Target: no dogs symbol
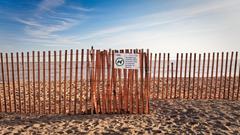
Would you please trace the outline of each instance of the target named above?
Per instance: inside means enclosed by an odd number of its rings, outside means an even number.
[[[124,64],[124,59],[120,57],[119,57],[115,60],[115,64],[118,66],[123,66]]]

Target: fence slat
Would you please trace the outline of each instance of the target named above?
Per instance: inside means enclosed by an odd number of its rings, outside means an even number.
[[[163,66],[162,79],[163,77],[162,82],[162,100],[164,97],[164,85],[165,79],[164,75],[165,71],[165,54],[164,52],[163,59]]]
[[[181,60],[180,65],[180,76],[179,89],[179,98],[181,98],[182,84],[182,72],[183,58],[183,53],[181,53],[181,58],[180,62]]]
[[[57,96],[56,98],[57,92],[57,78],[56,73],[57,75],[56,66],[57,68],[56,60],[57,62],[56,58],[56,54],[57,56],[56,51],[54,51],[54,112],[56,115],[57,106],[57,102],[56,104],[57,100]]]
[[[45,115],[46,113],[46,78],[45,74],[46,74],[45,68],[46,64],[45,66],[46,58],[46,54],[44,50],[43,55],[43,111]]]
[[[71,114],[72,109],[71,111],[72,99],[72,71],[73,57],[73,51],[71,48],[70,53],[70,74],[69,89],[69,108],[68,106],[69,110],[68,113]]]
[[[61,113],[61,109],[62,107],[61,108],[62,104],[61,100],[62,98],[62,65],[61,67],[62,61],[62,52],[60,49],[59,54],[59,112],[57,113]]]
[[[48,51],[48,84],[49,82],[48,87],[48,96],[49,100],[48,98],[49,103],[49,107],[48,105],[49,110],[49,114],[51,114],[52,111],[51,108],[52,110],[51,105],[51,51]]]
[[[40,109],[41,111],[41,87],[40,80],[41,82],[40,78],[41,80],[40,75],[40,53],[38,50],[37,54],[38,64],[38,114],[42,113],[41,112]]]
[[[14,112],[18,112],[15,110],[17,109],[16,104],[16,95],[15,82],[15,76],[14,71],[15,73],[14,66],[14,62],[13,53],[11,53],[11,58],[12,72],[12,82],[13,86],[12,84],[13,90],[13,99],[14,103],[13,101],[14,105]]]
[[[176,98],[177,94],[176,95],[178,84],[177,86],[178,82],[178,65],[179,53],[177,53],[176,59],[176,63],[175,76],[175,87],[174,94],[174,98]]]
[[[207,71],[206,84],[205,95],[205,99],[207,99],[208,89],[209,73],[210,59],[210,53],[208,53],[208,58],[207,67]]]
[[[74,100],[74,114],[77,114],[77,101],[78,87],[78,61],[79,63],[78,58],[78,50],[76,50],[76,54],[75,69],[75,85]]]
[[[157,94],[157,99],[159,99],[160,89],[160,80],[161,80],[160,76],[161,70],[160,72],[161,68],[161,53],[159,53],[158,67],[158,75],[157,88],[158,89]]]
[[[67,57],[68,53],[67,55],[67,50],[65,50],[65,55],[64,68],[64,112],[65,114],[67,110],[66,107],[66,97],[67,83],[66,85],[67,78],[66,73],[67,75]]]
[[[4,111],[7,112],[7,103],[6,94],[5,83],[5,79],[4,72],[5,74],[4,67],[3,55],[4,54],[0,53],[1,58],[1,62],[2,76],[2,80],[3,90],[3,94],[4,98],[3,96],[4,102]]]
[[[190,53],[189,66],[189,70],[188,68],[189,72],[188,77],[189,75],[188,80],[188,88],[187,99],[189,99],[189,97],[191,86],[191,76],[192,64],[191,66],[192,60],[192,53]]]
[[[199,54],[198,63],[198,71],[197,84],[197,92],[196,90],[197,94],[197,97],[195,98],[199,99],[199,91],[200,85],[199,84],[200,78],[200,74],[201,60],[201,54]],[[203,81],[203,78],[202,79]]]
[[[86,65],[87,63],[86,68],[86,104],[85,102],[86,106],[85,105],[86,109],[86,114],[88,110],[88,101],[87,103],[88,99],[89,83],[89,80],[88,82],[89,78],[89,50],[87,50],[87,54],[86,59],[87,62]],[[82,110],[82,89],[80,92],[80,113]],[[90,90],[90,94],[92,97],[91,93],[92,94]]]
[[[193,88],[192,93],[192,99],[194,99],[195,87],[195,72],[196,68],[195,70],[196,66],[196,53],[194,53],[194,59],[193,72],[193,85],[192,90]]]
[[[219,58],[219,53],[217,53],[216,64],[216,70],[215,74],[216,72],[215,77],[215,88],[214,95],[214,99],[216,99],[217,83],[218,83],[218,72]]]
[[[33,81],[33,88],[32,86],[33,92],[33,105],[34,103],[33,110],[34,115],[36,112],[36,97],[35,82],[35,53],[36,52],[32,51],[32,67]]]
[[[232,96],[232,100],[234,100],[235,87],[236,75],[237,66],[238,60],[238,52],[236,52],[235,55],[235,60],[234,71],[233,84],[232,89],[233,87],[232,91],[233,89]]]
[[[228,94],[227,98],[228,100],[230,96],[230,92],[231,88],[230,90],[231,86],[231,76],[232,68],[232,64],[234,52],[232,52],[231,54],[230,63],[229,71],[229,75],[228,79],[229,77],[228,84]]]
[[[203,99],[203,93],[204,87],[204,83],[205,77],[204,79],[205,73],[205,61],[206,53],[204,53],[203,56],[203,61],[202,74],[201,88],[201,90],[200,94],[201,92],[200,96],[201,98],[199,99]]]
[[[169,86],[169,81],[168,83],[169,79],[169,67],[170,69],[169,60],[170,55],[168,52],[167,59],[167,75],[166,88],[166,98],[165,96],[166,100],[168,98]]]
[[[110,64],[111,58],[111,50],[107,51],[109,52],[106,52],[107,67],[107,89],[108,93],[107,96],[108,101],[107,99],[108,105],[108,111],[107,109],[108,113],[111,113],[112,111],[111,107],[112,109],[112,97],[111,99],[112,92],[111,87],[112,89],[111,84],[111,78],[110,77],[111,71],[110,67],[111,69],[111,62]]]
[[[102,105],[103,110],[102,113],[106,113],[106,99],[105,84],[105,51],[100,52],[102,53],[102,57],[101,55],[102,61],[102,79],[101,77],[102,81],[102,89],[103,97],[102,95],[103,102],[102,100],[103,107]]]
[[[224,84],[224,88],[223,99],[227,98],[225,97],[226,95],[225,96],[226,92],[226,89],[227,77],[228,63],[228,52],[226,53],[226,57],[225,70],[225,75]]]
[[[185,98],[186,84],[187,68],[188,57],[188,53],[186,53],[185,56],[186,56],[185,60],[185,64],[184,77],[184,86],[183,91],[184,89],[183,94],[183,98]]]
[[[28,106],[29,110],[29,115],[32,111],[31,110],[31,95],[30,82],[30,69],[29,56],[29,52],[27,52],[27,64],[28,70],[27,68],[28,72],[27,70],[28,78],[28,95],[29,99],[28,97],[29,104],[28,102],[29,108]]]
[[[220,78],[219,90],[218,99],[221,99],[222,83],[222,81],[223,75],[222,77],[223,72],[223,68],[224,58],[224,52],[222,52],[221,59],[221,65]]]
[[[10,112],[12,112],[12,107],[11,96],[10,87],[10,83],[9,70],[8,58],[8,54],[6,52],[6,60],[7,72],[7,76],[8,90],[9,102],[9,106],[10,110],[9,108]]]
[[[81,54],[81,69],[80,80],[81,90],[80,88],[80,93],[81,95],[84,89],[83,88],[83,77],[84,73],[83,73],[84,59],[84,49],[82,49]],[[88,89],[86,89],[85,100],[85,112],[87,112],[87,103],[88,99],[87,101],[88,95]],[[82,113],[82,106],[83,102],[81,98],[79,98],[80,102],[80,106],[79,104],[80,108],[80,113]],[[86,82],[86,88],[88,84]]]
[[[214,70],[213,72],[214,68],[215,57],[215,53],[213,51],[212,61],[211,59],[212,63],[211,76],[210,89],[210,95],[209,97],[211,100],[212,96],[212,92],[213,80],[213,76]]]
[[[154,65],[153,70],[153,91],[152,89],[153,93],[153,98],[156,99],[157,99],[157,97],[158,93],[155,97],[154,93],[156,92],[155,89],[156,84],[155,86],[156,76],[156,63],[157,59],[157,55],[155,52],[154,59],[154,63],[153,67]],[[158,91],[157,90],[157,92],[158,92]]]
[[[239,96],[240,86],[240,64],[239,66],[239,72],[238,79],[238,83],[237,96],[237,100],[239,100]]]
[[[171,85],[170,83],[171,90],[170,95],[170,99],[172,99],[173,85],[174,87],[173,82],[173,63],[171,61]]]
[[[17,76],[18,90],[18,97],[19,111],[21,115],[22,111],[21,100],[21,92],[20,88],[21,90],[20,81],[20,73],[19,60],[19,53],[16,53],[17,63]]]

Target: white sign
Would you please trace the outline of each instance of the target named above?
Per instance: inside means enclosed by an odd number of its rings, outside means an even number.
[[[139,54],[133,54],[119,53],[115,53],[114,56],[114,68],[121,69],[138,69],[139,65]]]

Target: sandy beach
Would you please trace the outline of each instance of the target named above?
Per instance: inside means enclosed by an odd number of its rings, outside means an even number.
[[[72,134],[240,134],[240,101],[231,101],[217,100],[213,101],[199,100],[159,100],[157,101],[151,102],[151,113],[147,115],[139,115],[117,114],[107,115],[103,114],[99,115],[59,115],[37,116],[29,116],[1,113],[0,118],[0,134]]]

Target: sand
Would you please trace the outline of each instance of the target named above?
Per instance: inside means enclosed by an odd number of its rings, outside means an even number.
[[[173,100],[167,99],[169,100],[160,100],[151,102],[151,114],[145,115],[114,114],[86,115],[59,115],[37,116],[27,116],[7,113],[0,113],[0,134],[240,134],[240,101],[211,100]]]

